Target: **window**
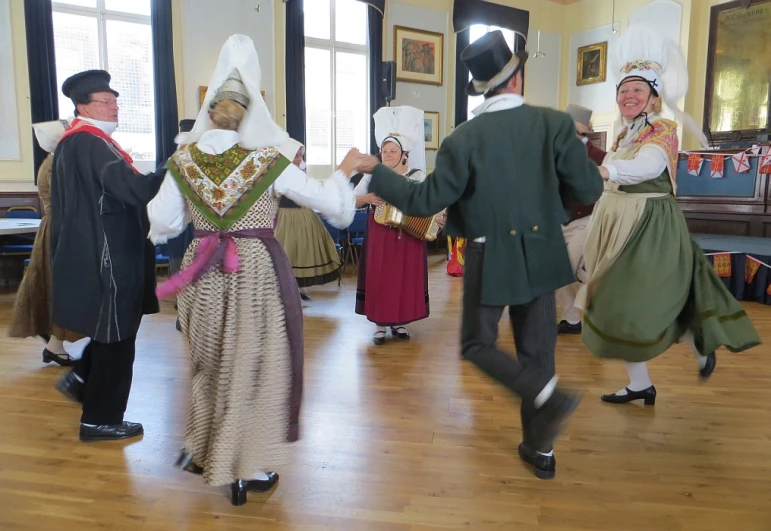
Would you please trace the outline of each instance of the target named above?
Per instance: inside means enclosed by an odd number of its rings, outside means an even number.
[[[152,38],[150,19],[150,0],[53,0],[53,17],[57,80],[60,88],[65,79],[78,72],[90,69],[103,69],[109,71],[112,77],[110,85],[119,93],[120,124],[113,136],[133,157],[138,169],[147,171],[155,168],[155,119]],[[60,118],[71,117],[74,111],[72,102],[61,94],[59,90],[59,106]]]
[[[305,37],[306,159],[312,174],[312,166],[319,167],[318,174],[326,172],[328,168],[339,164],[350,149],[354,147],[368,153],[369,123],[368,53],[367,48],[367,4],[353,0],[314,0],[304,2]]]
[[[487,33],[497,30],[501,30],[509,47],[513,50],[514,46],[514,31],[498,27],[477,24],[471,26],[469,40],[470,43],[475,41]],[[472,111],[484,102],[484,96],[468,96],[468,119],[470,120],[473,116]],[[473,77],[469,74],[469,80]]]

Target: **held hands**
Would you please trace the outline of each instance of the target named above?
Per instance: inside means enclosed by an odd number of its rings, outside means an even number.
[[[373,156],[360,153],[356,148],[352,148],[348,153],[338,168],[345,173],[348,178],[350,176],[356,172],[371,173],[380,161],[377,158]]]
[[[593,132],[591,125],[588,126],[584,124],[579,122],[575,122],[576,129],[578,138],[582,138],[586,136],[590,133]]]

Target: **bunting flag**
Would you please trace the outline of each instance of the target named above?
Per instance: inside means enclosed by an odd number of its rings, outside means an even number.
[[[758,156],[759,155],[761,150],[761,146],[756,145],[749,148],[749,153],[754,156]]]
[[[724,178],[724,163],[725,155],[713,155],[711,160],[710,169],[710,176],[713,178]]]
[[[747,254],[745,265],[745,282],[749,284],[753,281],[756,274],[761,264],[758,260],[748,255]]]
[[[751,168],[748,156],[746,152],[742,152],[732,156],[732,160],[734,167],[735,173],[747,173]]]
[[[699,176],[702,166],[703,162],[703,158],[698,154],[689,154],[688,160],[688,164],[687,169],[688,173],[694,176]]]
[[[761,159],[759,165],[759,173],[767,174],[771,174],[771,150],[765,154]]]
[[[717,275],[722,278],[726,278],[731,276],[731,257],[730,253],[718,253],[713,256],[713,268]]]

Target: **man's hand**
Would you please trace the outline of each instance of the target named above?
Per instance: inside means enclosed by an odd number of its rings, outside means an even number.
[[[383,200],[373,193],[368,193],[363,195],[356,197],[356,208],[359,208],[365,205],[370,204],[374,206],[381,206],[384,202]]]
[[[357,170],[364,173],[371,173],[374,169],[380,162],[378,158],[374,156],[370,155],[361,155],[357,164]]]
[[[586,136],[593,131],[590,124],[589,126],[579,122],[575,122],[578,137],[581,138]]]

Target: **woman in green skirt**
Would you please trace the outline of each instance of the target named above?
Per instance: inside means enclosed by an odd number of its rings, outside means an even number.
[[[676,190],[675,176],[678,153],[677,123],[660,117],[662,100],[691,126],[693,121],[679,110],[676,103],[687,86],[687,73],[679,49],[641,24],[632,24],[617,43],[615,57],[620,75],[617,87],[617,103],[623,122],[622,130],[599,170],[607,182],[604,194],[596,205],[588,230],[584,255],[587,278],[577,297],[577,306],[585,311],[581,339],[596,357],[624,359],[630,380],[629,386],[615,393],[601,396],[604,402],[622,403],[643,399],[646,405],[655,405],[656,391],[649,377],[646,362],[664,352],[674,343],[687,342],[696,356],[701,378],[710,377],[716,365],[715,350],[723,346],[736,353],[760,344],[759,336],[745,312],[719,279],[699,247],[691,240],[685,219],[674,197]]]

